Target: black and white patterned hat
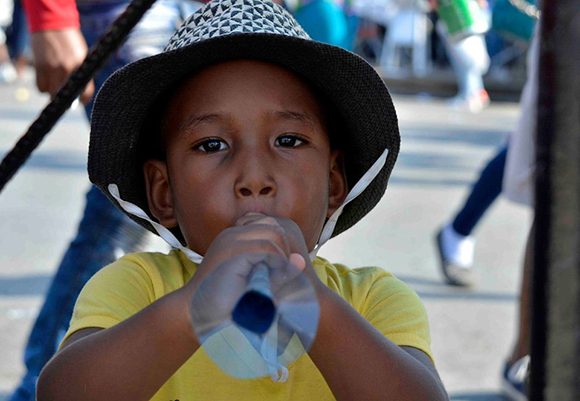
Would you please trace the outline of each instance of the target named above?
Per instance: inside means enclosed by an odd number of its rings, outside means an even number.
[[[345,153],[345,165],[349,188],[353,188],[374,164],[376,171],[360,194],[346,204],[328,236],[334,236],[349,228],[368,213],[378,202],[383,195],[399,150],[400,141],[396,114],[390,95],[383,81],[369,64],[357,55],[340,48],[311,40],[290,14],[281,7],[267,0],[213,0],[188,18],[172,37],[162,53],[130,64],[113,74],[105,83],[96,98],[92,116],[88,167],[90,179],[118,206],[125,201],[135,205],[151,217],[148,206],[142,169],[142,149],[144,126],[157,100],[184,78],[209,65],[236,59],[253,59],[276,64],[294,72],[310,84],[316,92],[332,103],[332,108],[338,114],[329,116],[339,122],[340,134]],[[152,232],[157,233],[151,223],[120,207],[129,216]],[[111,184],[116,184],[120,195],[112,194]],[[377,168],[376,161],[382,159]]]

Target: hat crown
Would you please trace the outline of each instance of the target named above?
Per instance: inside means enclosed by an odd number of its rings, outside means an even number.
[[[284,8],[268,0],[214,0],[203,7],[187,18],[181,26],[171,38],[164,51],[169,51],[185,47],[190,44],[217,37],[248,33],[258,33],[273,34],[310,39],[304,30]]]

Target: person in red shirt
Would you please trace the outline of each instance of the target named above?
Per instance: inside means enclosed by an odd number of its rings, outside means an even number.
[[[86,56],[88,47],[80,29],[79,15],[75,0],[23,0],[31,34],[31,48],[33,53],[37,87],[42,93],[48,93],[53,97],[68,77],[80,64]],[[81,100],[86,104],[94,94],[94,84],[90,83],[81,95]]]

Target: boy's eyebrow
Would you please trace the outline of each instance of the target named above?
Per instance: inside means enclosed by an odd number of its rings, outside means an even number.
[[[214,113],[209,113],[205,114],[192,114],[178,127],[178,131],[189,130],[194,128],[198,125],[202,123],[215,121],[224,118],[220,114]]]
[[[288,110],[277,110],[272,112],[274,116],[282,119],[286,119],[299,121],[307,124],[313,126],[317,125],[318,121],[314,117],[307,113],[299,112]]]
[[[203,123],[212,122],[222,120],[227,116],[219,113],[208,113],[206,114],[192,114],[178,127],[178,131],[190,130]],[[308,113],[300,112],[289,110],[275,110],[268,113],[277,118],[287,120],[292,120],[302,122],[312,126],[316,126],[318,122],[316,118]]]

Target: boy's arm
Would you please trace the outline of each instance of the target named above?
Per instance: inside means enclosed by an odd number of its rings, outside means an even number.
[[[179,367],[198,349],[199,345],[193,332],[189,308],[190,300],[204,277],[217,268],[221,268],[220,276],[233,282],[248,274],[253,263],[247,253],[286,256],[298,264],[295,253],[299,253],[303,269],[308,253],[299,235],[289,235],[299,229],[289,224],[278,225],[273,219],[251,216],[241,220],[238,226],[224,231],[212,243],[203,262],[187,285],[158,300],[126,320],[106,330],[79,332],[68,340],[64,347],[47,365],[41,373],[37,388],[39,401],[48,400],[148,400]],[[411,355],[388,340],[337,295],[318,281],[312,267],[308,266],[305,273],[311,277],[318,292],[321,306],[321,317],[318,334],[310,354],[338,400],[422,400],[437,401],[447,399],[435,372],[429,370],[428,358],[423,358],[425,365]],[[217,292],[213,303],[224,304],[224,292]],[[237,257],[238,261],[231,266],[223,264]],[[244,268],[240,258],[249,260]]]
[[[246,277],[257,262],[279,257],[293,258],[283,229],[271,218],[251,216],[241,219],[237,226],[224,230],[213,242],[191,280],[183,287],[161,298],[125,320],[108,329],[83,329],[69,337],[63,347],[41,372],[37,386],[37,399],[53,401],[74,400],[132,401],[149,400],[159,389],[200,346],[194,333],[190,312],[190,302],[204,278],[217,269],[221,269],[219,273],[210,277],[220,277],[218,283],[228,290],[204,295],[204,303],[216,313],[215,306],[223,306],[230,302],[229,312],[246,287]]]
[[[316,289],[320,304],[320,320],[317,334],[309,355],[320,371],[338,401],[394,400],[399,401],[445,401],[449,399],[429,356],[417,349],[400,347],[390,341],[364,318],[344,300],[320,281],[310,263],[305,262],[310,259],[300,231],[296,224],[286,219],[274,218],[282,228],[286,238],[286,253],[297,253],[302,255],[302,266],[294,257],[294,262],[310,279]],[[250,216],[239,220],[240,224],[264,223],[264,219],[259,216]]]
[[[47,365],[41,373],[37,387],[37,397],[38,401],[49,400],[149,400],[163,384],[195,351],[199,346],[191,325],[187,306],[191,295],[186,286],[157,301],[128,319],[109,329],[84,329],[72,335],[66,342],[61,350]]]
[[[292,221],[276,218],[277,223],[283,228],[287,239],[288,253],[295,252],[302,255],[302,263],[309,266],[299,266],[310,279],[316,289],[320,304],[320,319],[317,334],[309,355],[320,371],[338,401],[394,400],[399,401],[447,401],[448,397],[431,360],[423,351],[409,347],[400,347],[386,338],[344,300],[320,281],[310,263],[305,263],[309,258],[301,233],[298,228]],[[250,216],[248,220],[257,219],[261,221],[259,216]]]
[[[432,363],[428,356],[418,349],[400,347],[390,341],[354,310],[346,301],[329,289],[325,287],[318,290],[321,307],[321,316],[317,335],[309,355],[323,375],[338,401],[355,400],[382,400],[389,399],[396,400],[439,401],[448,400],[447,395]]]

